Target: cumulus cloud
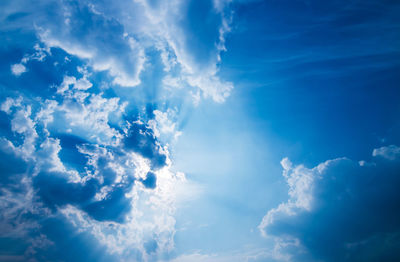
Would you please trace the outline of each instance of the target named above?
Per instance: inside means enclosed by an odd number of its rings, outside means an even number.
[[[9,257],[43,260],[53,256],[72,261],[77,258],[60,249],[67,246],[79,251],[79,246],[90,248],[89,242],[93,242],[104,250],[98,254],[107,261],[114,261],[106,255],[116,256],[118,261],[142,261],[157,260],[160,255],[170,252],[174,245],[176,205],[200,191],[187,181],[184,174],[172,171],[168,145],[181,134],[178,123],[179,107],[170,105],[171,101],[158,102],[143,114],[142,109],[155,102],[143,99],[145,91],[154,87],[143,82],[142,75],[157,67],[157,73],[152,74],[157,92],[165,90],[180,96],[182,89],[199,104],[201,97],[224,103],[234,85],[218,76],[221,52],[226,51],[225,38],[230,29],[232,14],[229,10],[229,1],[117,1],[112,3],[85,1],[55,1],[40,0],[31,5],[19,0],[5,3],[0,13],[0,19],[8,22],[0,25],[0,31],[14,31],[21,45],[16,53],[20,55],[7,64],[12,74],[13,85],[26,80],[25,86],[15,86],[3,94],[1,101],[1,113],[0,164],[2,175],[0,179],[0,195],[1,201],[0,226],[6,237],[14,237],[22,249]],[[205,29],[201,30],[195,25],[204,20],[202,15],[207,16]],[[73,235],[83,242],[66,244]],[[57,234],[66,235],[65,239],[60,239]],[[187,98],[180,98],[178,104]]]
[[[14,28],[21,26],[27,28],[32,27],[45,48],[37,49],[36,55],[26,55],[19,65],[24,67],[32,59],[43,60],[50,48],[60,48],[70,54],[85,60],[94,70],[107,72],[112,77],[114,85],[127,86],[138,86],[141,82],[141,74],[146,71],[146,63],[151,57],[156,55],[162,62],[164,69],[164,73],[161,77],[177,77],[182,80],[181,87],[201,92],[203,97],[208,97],[217,102],[223,102],[229,95],[233,87],[231,82],[221,79],[219,75],[219,66],[221,62],[221,53],[227,50],[225,44],[227,35],[231,30],[231,25],[233,14],[229,7],[231,1],[184,1],[180,0],[168,1],[150,1],[142,0],[126,2],[113,1],[112,5],[106,2],[82,1],[78,3],[61,1],[53,2],[43,0],[37,2],[36,7],[27,7],[20,2],[8,3],[7,10],[17,13],[26,13],[27,15],[10,23],[9,27]],[[52,10],[51,15],[44,10]],[[6,12],[5,16],[13,15]]]
[[[397,146],[382,147],[373,151],[373,161],[359,163],[346,158],[340,158],[326,161],[313,168],[308,168],[302,165],[294,165],[286,158],[282,160],[283,174],[288,184],[289,189],[288,193],[289,197],[288,201],[283,203],[267,212],[259,227],[263,234],[281,241],[288,237],[299,241],[299,248],[304,248],[308,253],[309,257],[305,256],[299,249],[292,250],[288,255],[296,255],[294,260],[299,261],[305,260],[342,261],[355,261],[378,260],[393,261],[399,258],[398,250],[400,231],[400,213],[397,208],[400,202],[397,192],[400,184],[400,160]]]
[[[54,47],[61,48],[70,54],[85,59],[94,70],[101,71],[107,71],[114,80],[114,84],[125,86],[138,86],[141,82],[140,74],[146,70],[146,63],[149,51],[155,56],[154,49],[158,51],[158,55],[163,64],[164,73],[161,77],[169,79],[178,77],[181,81],[180,86],[200,91],[203,97],[208,97],[217,102],[224,102],[229,95],[233,87],[233,83],[221,79],[218,75],[221,52],[226,51],[225,40],[227,34],[231,29],[232,13],[229,9],[229,1],[185,1],[176,0],[168,2],[158,1],[134,1],[127,3],[113,2],[113,7],[96,3],[85,2],[79,3],[61,3],[56,7],[52,6],[56,15],[49,21],[45,19],[39,19],[36,23],[36,31],[41,41],[49,48]],[[200,29],[196,25],[200,23],[204,26]],[[201,15],[195,14],[201,11]]]
[[[59,245],[59,240],[43,229],[47,227],[46,217],[60,221],[56,223],[70,223],[77,232],[89,234],[96,241],[107,248],[109,254],[117,255],[120,261],[135,259],[147,261],[161,253],[170,251],[174,245],[175,223],[174,217],[176,198],[186,181],[184,174],[170,171],[171,163],[167,148],[158,141],[154,127],[143,122],[124,119],[125,105],[121,104],[118,98],[107,98],[100,94],[90,93],[92,84],[85,76],[81,77],[65,76],[61,84],[51,88],[57,90],[50,100],[30,99],[20,96],[16,98],[7,98],[1,105],[1,110],[9,116],[9,125],[14,135],[1,140],[2,146],[0,166],[3,173],[0,186],[3,210],[0,217],[0,226],[13,237],[19,237],[32,251],[25,250],[24,258],[36,257],[46,251],[51,242]],[[111,127],[110,116],[114,116],[114,122],[122,126]],[[44,240],[45,245],[39,245],[41,235]],[[16,187],[15,191],[9,189]]]
[[[145,30],[152,33],[151,37],[157,40],[163,63],[166,71],[170,73],[165,76],[165,83],[171,83],[170,79],[177,79],[175,75],[178,75],[179,82],[175,81],[173,86],[187,86],[194,87],[201,91],[204,97],[210,97],[217,102],[224,102],[234,85],[230,82],[221,80],[218,75],[218,63],[221,62],[220,53],[226,50],[225,43],[225,36],[230,30],[230,25],[232,17],[232,13],[226,8],[230,3],[227,1],[203,1],[199,2],[193,1],[173,1],[173,4],[167,3],[160,1],[153,5],[146,1],[140,1],[145,10],[146,20],[151,21],[150,25],[154,28],[150,30],[146,26]],[[204,26],[200,30],[196,25],[200,23]]]
[[[28,70],[26,68],[23,64],[15,64],[11,66],[11,70],[14,75],[18,77],[19,76]]]
[[[35,122],[31,119],[32,109],[30,105],[21,105],[22,99],[20,98],[13,99],[8,97],[5,102],[1,106],[1,110],[13,116],[11,120],[11,130],[16,133],[20,135],[23,142],[21,145],[17,146],[19,153],[23,155],[25,159],[31,158],[35,150],[35,143],[38,136],[35,127]]]
[[[51,48],[60,48],[71,55],[76,56],[85,61],[96,71],[105,71],[111,76],[113,84],[130,87],[140,85],[142,81],[141,76],[148,68],[146,63],[156,56],[163,64],[164,73],[158,77],[169,79],[175,78],[180,79],[179,88],[184,87],[195,95],[194,99],[195,105],[199,102],[198,97],[210,98],[219,103],[224,102],[229,95],[233,87],[232,83],[219,77],[219,66],[221,62],[221,53],[227,50],[225,44],[227,35],[231,30],[231,25],[233,14],[229,7],[231,1],[184,1],[180,0],[168,1],[113,1],[112,5],[107,2],[82,1],[78,3],[74,1],[67,2],[63,1],[52,2],[41,0],[34,6],[28,7],[21,2],[8,3],[4,16],[11,16],[15,13],[26,13],[21,18],[9,23],[10,28],[29,28],[37,33],[40,43],[35,45],[35,51],[31,54],[26,54],[20,63],[12,65],[12,72],[17,76],[27,71],[28,62],[34,60],[43,61],[51,52]],[[45,10],[53,10],[47,14]]]
[[[155,118],[148,121],[148,126],[154,131],[154,135],[158,138],[160,139],[171,140],[176,140],[182,133],[182,132],[178,130],[177,124],[176,122],[177,114],[177,109],[173,109],[169,108],[166,112],[163,112],[159,110],[155,110],[153,111],[154,117]]]
[[[57,6],[53,6],[54,12],[54,17],[49,17],[51,20],[42,19],[37,22],[36,29],[40,40],[49,48],[55,47],[63,49],[70,54],[86,60],[96,71],[107,71],[113,78],[114,84],[125,86],[137,86],[140,82],[139,76],[143,68],[145,60],[145,55],[143,47],[131,36],[126,33],[122,24],[116,18],[108,18],[94,8],[94,5],[87,3],[67,2],[59,2]]]

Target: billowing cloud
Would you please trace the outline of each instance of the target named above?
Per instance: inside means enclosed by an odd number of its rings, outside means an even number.
[[[262,233],[266,236],[274,237],[278,242],[287,239],[296,239],[299,243],[299,248],[292,250],[287,256],[295,255],[296,261],[302,260],[307,261],[313,260],[320,261],[361,261],[372,260],[393,261],[399,257],[398,249],[400,232],[400,213],[398,208],[400,201],[398,190],[400,183],[400,160],[397,146],[393,145],[374,149],[372,162],[356,162],[346,158],[340,158],[326,161],[313,168],[308,168],[302,165],[294,165],[286,158],[282,160],[283,174],[289,186],[289,200],[268,211],[259,226]]]
[[[4,99],[1,104],[2,123],[1,156],[0,166],[2,173],[0,184],[0,197],[2,201],[2,209],[0,221],[3,237],[17,239],[16,245],[23,249],[12,255],[24,259],[38,259],[56,256],[72,262],[77,257],[69,257],[61,248],[65,243],[54,234],[61,224],[65,227],[64,235],[71,236],[78,233],[81,238],[88,237],[106,249],[108,255],[118,257],[117,261],[149,260],[171,250],[174,245],[175,223],[174,216],[177,193],[186,180],[183,174],[170,171],[171,163],[167,147],[162,145],[155,134],[157,126],[148,124],[161,122],[160,129],[176,132],[175,124],[165,118],[155,119],[156,115],[165,116],[155,111],[146,122],[139,120],[139,115],[127,116],[126,108],[129,102],[122,102],[119,97],[107,95],[94,84],[87,69],[79,68],[72,74],[65,75],[60,82],[44,87],[48,96],[40,97],[28,97],[22,94]],[[167,123],[175,127],[167,129]]]
[[[1,150],[2,186],[3,209],[0,226],[14,237],[19,236],[32,242],[30,246],[34,249],[31,229],[41,233],[35,237],[44,236],[47,242],[59,241],[41,231],[47,225],[46,216],[68,221],[80,232],[86,232],[109,249],[110,254],[117,254],[121,260],[136,257],[146,260],[160,252],[166,252],[172,248],[175,222],[173,217],[175,196],[174,186],[185,182],[184,175],[171,172],[168,151],[157,139],[151,126],[145,124],[140,121],[122,121],[125,107],[119,107],[119,100],[115,98],[106,98],[99,94],[87,93],[92,86],[87,79],[66,76],[61,84],[52,88],[57,90],[56,97],[44,101],[27,99],[20,97],[6,99],[1,106],[2,111],[10,116],[10,129],[19,137],[2,138]],[[122,127],[111,128],[110,115],[121,118]],[[27,258],[48,249],[46,245],[34,247],[42,251],[35,251],[31,254],[25,253]],[[12,227],[12,220],[26,213],[27,217]],[[153,241],[154,249],[148,248],[149,241]]]
[[[221,80],[218,75],[218,67],[221,52],[225,51],[225,34],[230,31],[230,24],[232,17],[232,13],[226,8],[229,3],[226,1],[175,1],[172,5],[161,1],[153,6],[145,1],[141,1],[146,10],[147,19],[151,21],[159,28],[156,37],[159,41],[158,48],[160,49],[162,58],[165,68],[170,74],[166,76],[166,79],[175,79],[173,86],[178,87],[188,85],[199,89],[204,97],[210,97],[217,102],[222,102],[228,97],[234,84]],[[198,27],[199,24],[203,24],[201,28]]]
[[[60,48],[71,55],[76,56],[85,61],[97,72],[106,72],[111,76],[113,85],[129,87],[137,86],[142,83],[141,76],[148,68],[149,62],[156,56],[162,62],[163,72],[159,77],[169,79],[173,78],[180,79],[175,86],[179,88],[184,87],[198,97],[197,93],[210,98],[217,102],[223,102],[229,95],[233,87],[231,82],[221,79],[218,75],[221,52],[226,51],[225,42],[226,34],[231,31],[232,12],[229,8],[230,1],[186,1],[176,0],[167,2],[163,1],[95,2],[88,1],[78,2],[67,2],[63,1],[51,2],[43,0],[37,2],[36,6],[27,7],[20,1],[7,4],[7,9],[1,14],[5,20],[17,13],[24,13],[25,15],[9,21],[8,30],[22,27],[32,29],[44,47],[38,45],[35,54],[25,56],[20,63],[13,65],[12,72],[17,76],[29,70],[28,62],[32,60],[43,60],[51,48]]]
[[[96,11],[94,5],[74,2],[65,4],[61,3],[56,8],[54,16],[52,21],[41,21],[37,26],[37,31],[41,41],[49,47],[56,47],[61,48],[70,54],[77,56],[82,59],[87,59],[92,67],[96,70],[101,71],[107,70],[114,79],[114,83],[123,86],[137,86],[140,82],[139,75],[143,67],[145,61],[144,50],[133,37],[127,35],[123,26],[115,18],[108,18]]]
[[[171,252],[174,245],[176,204],[190,198],[192,190],[183,173],[173,171],[168,144],[181,134],[178,123],[180,106],[187,100],[199,103],[202,97],[224,103],[234,85],[218,76],[221,52],[225,51],[225,38],[230,29],[232,14],[229,8],[229,1],[54,1],[40,0],[29,6],[23,0],[2,3],[0,14],[0,31],[9,35],[0,51],[11,55],[6,58],[7,72],[3,72],[5,89],[1,89],[0,110],[0,198],[1,202],[0,223],[3,241],[15,243],[16,249],[7,254],[7,258],[24,260],[103,261],[154,261]],[[195,26],[205,18],[204,29]],[[147,95],[154,89],[156,99]],[[0,248],[0,261],[5,256]],[[79,257],[68,250],[75,250]]]

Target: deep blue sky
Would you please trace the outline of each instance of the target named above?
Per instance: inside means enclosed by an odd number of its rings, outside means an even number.
[[[267,123],[269,129],[280,137],[292,144],[298,143],[301,148],[301,154],[308,153],[307,157],[315,164],[324,160],[345,155],[357,159],[362,159],[369,155],[370,148],[380,145],[380,139],[385,139],[387,143],[398,143],[399,123],[398,117],[399,109],[399,47],[400,41],[398,7],[397,3],[370,1],[360,1],[319,3],[315,1],[263,1],[249,5],[239,5],[236,10],[237,20],[234,27],[238,32],[229,36],[227,41],[231,51],[224,54],[224,72],[235,79],[240,94],[246,93],[246,104],[250,115],[258,118]]]
[[[176,262],[309,261],[398,261],[400,257],[400,192],[400,6],[399,1],[277,1],[214,0],[57,1],[38,0],[34,2],[6,0],[0,6],[0,261],[172,261]]]

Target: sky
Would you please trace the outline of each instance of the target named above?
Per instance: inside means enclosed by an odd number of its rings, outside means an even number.
[[[400,261],[400,32],[400,2],[387,0],[318,1],[314,0],[131,0],[127,1],[87,0],[2,0],[0,8],[0,261],[199,262],[239,262]]]

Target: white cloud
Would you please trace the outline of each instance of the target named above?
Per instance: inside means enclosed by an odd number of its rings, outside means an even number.
[[[14,107],[21,107],[22,97],[14,98],[8,97],[1,105],[1,110],[8,114],[11,114],[11,109]]]
[[[13,131],[24,136],[24,144],[19,148],[6,141],[11,151],[28,158],[33,161],[35,172],[28,176],[36,176],[41,172],[61,172],[67,175],[69,183],[84,183],[92,178],[99,179],[101,187],[94,198],[98,201],[107,198],[109,193],[114,190],[130,183],[132,176],[136,180],[135,184],[123,197],[129,200],[128,208],[133,208],[126,216],[124,223],[96,220],[75,205],[68,205],[60,208],[60,212],[75,225],[77,231],[85,231],[91,234],[102,244],[106,246],[110,254],[117,254],[121,257],[121,261],[131,261],[133,249],[140,253],[144,261],[160,253],[171,251],[174,246],[175,222],[174,215],[179,196],[185,195],[190,196],[184,189],[192,188],[185,186],[187,182],[184,174],[171,172],[171,162],[166,151],[166,166],[154,171],[157,178],[157,187],[153,189],[146,188],[140,181],[146,178],[147,173],[151,170],[149,160],[142,157],[139,153],[127,152],[116,143],[104,146],[85,144],[78,147],[78,151],[87,156],[89,168],[83,175],[73,170],[67,170],[59,156],[61,150],[60,139],[49,137],[52,132],[51,128],[45,129],[54,121],[61,121],[59,113],[66,113],[65,119],[74,130],[74,124],[87,131],[88,136],[101,132],[108,132],[112,130],[107,124],[108,113],[120,110],[118,99],[106,99],[98,95],[90,95],[85,105],[81,104],[75,115],[71,105],[73,98],[66,97],[67,93],[83,92],[73,87],[80,81],[70,78],[64,78],[72,84],[62,92],[65,96],[60,103],[50,100],[40,103],[36,115],[32,113],[31,106],[27,105],[28,101],[21,98],[15,99],[9,98],[1,105],[1,109],[12,116],[11,122]],[[2,207],[8,212],[2,212],[12,219],[24,212],[24,209],[30,207],[29,212],[39,208],[40,203],[33,203],[33,199],[38,200],[29,178],[26,182],[30,193],[19,195],[15,193],[2,188],[2,197],[6,197],[8,201],[2,201]],[[34,226],[39,225],[21,221],[21,228],[11,227],[11,220],[0,220],[0,227],[14,234],[17,230],[27,232]],[[114,181],[103,184],[105,180],[104,173],[107,168],[116,174]],[[156,252],[147,251],[145,245],[149,240],[154,240],[157,244]],[[38,135],[36,129],[43,124],[45,131],[40,139],[40,144],[36,147]],[[160,118],[164,125],[171,124],[161,111]],[[175,128],[162,126],[168,132]]]
[[[264,217],[259,227],[263,235],[266,236],[265,228],[283,215],[287,215],[292,216],[296,215],[298,211],[307,210],[311,210],[313,199],[313,192],[314,180],[320,176],[323,170],[320,165],[314,169],[309,169],[301,165],[294,167],[290,160],[287,157],[281,160],[281,165],[283,168],[283,174],[289,187],[288,195],[290,197],[287,203],[282,203],[276,208],[271,209]]]
[[[169,108],[166,112],[163,112],[159,110],[154,110],[153,113],[155,116],[155,118],[148,121],[148,125],[151,127],[154,132],[155,136],[162,139],[162,138],[166,138],[168,140],[176,140],[182,133],[182,132],[178,130],[176,121],[177,111]]]
[[[178,77],[188,85],[197,88],[202,91],[204,98],[210,97],[215,101],[221,103],[228,97],[233,87],[232,83],[226,81],[222,81],[218,76],[218,63],[221,62],[220,53],[226,51],[225,42],[225,36],[230,30],[230,25],[232,18],[232,13],[224,14],[224,7],[230,1],[215,1],[214,5],[217,15],[221,16],[221,23],[218,27],[218,39],[213,40],[215,43],[214,50],[210,50],[212,54],[205,62],[199,62],[195,52],[188,42],[188,37],[179,24],[184,19],[180,14],[181,10],[186,11],[187,5],[184,1],[176,1],[172,4],[160,2],[156,8],[145,1],[140,1],[144,6],[146,15],[148,20],[153,22],[152,25],[162,30],[150,30],[154,35],[152,37],[159,40],[158,48],[161,50],[162,58],[166,71],[169,72],[173,68],[179,66],[180,76]],[[179,83],[170,80],[174,79],[167,75],[165,83],[170,86],[175,86]]]
[[[11,66],[11,70],[14,75],[18,77],[19,76],[27,71],[26,67],[23,64],[19,63],[20,64],[15,64]]]
[[[64,76],[63,82],[57,88],[57,93],[63,94],[64,93],[70,90],[70,86],[72,86],[72,89],[81,90],[85,91],[92,87],[93,85],[85,76],[77,80],[75,77],[71,76]]]
[[[220,80],[218,76],[216,76],[216,72],[210,72],[200,76],[195,74],[187,76],[186,80],[190,85],[194,87],[198,87],[203,93],[203,97],[208,98],[206,97],[211,97],[214,101],[220,103],[224,102],[226,98],[230,95],[230,93],[233,88],[233,84],[230,82],[224,82]]]
[[[277,255],[277,251],[278,247],[273,251],[267,248],[257,248],[249,246],[249,247],[244,248],[236,250],[231,250],[230,252],[208,253],[200,250],[196,250],[190,253],[182,254],[173,259],[168,261],[175,262],[188,262],[186,261],[195,262],[251,262],[274,261],[282,261],[280,256]]]
[[[121,142],[128,134],[121,131],[129,129],[129,123],[123,119],[128,102],[122,102],[126,97],[110,97],[101,92],[107,92],[100,83],[94,83],[89,71],[98,76],[95,71],[104,71],[109,75],[99,74],[103,77],[110,77],[113,84],[123,86],[136,86],[141,84],[141,76],[150,64],[146,64],[148,54],[160,57],[164,71],[158,76],[170,90],[179,89],[193,95],[197,102],[203,97],[212,99],[217,102],[225,102],[234,85],[218,76],[221,51],[225,51],[225,36],[230,30],[231,14],[225,12],[228,1],[216,1],[209,11],[216,22],[209,27],[217,33],[207,40],[206,50],[210,54],[203,57],[190,43],[192,39],[185,28],[188,5],[187,1],[117,1],[112,6],[82,2],[74,3],[60,1],[54,4],[51,14],[43,14],[48,1],[39,1],[36,7],[28,7],[33,26],[41,43],[35,45],[33,51],[24,55],[19,63],[11,66],[12,73],[17,76],[27,71],[31,60],[44,61],[49,55],[60,53],[50,48],[59,48],[73,56],[66,65],[71,65],[79,60],[83,67],[78,69],[80,76],[74,75],[72,67],[64,76],[62,83],[49,90],[47,97],[5,99],[0,108],[10,116],[12,130],[23,142],[8,142],[12,150],[29,161],[30,167],[27,182],[30,186],[29,203],[35,209],[46,203],[30,203],[40,200],[40,188],[32,189],[32,181],[44,173],[61,173],[60,184],[67,177],[67,182],[84,185],[93,178],[98,184],[92,201],[107,200],[114,190],[127,186],[122,197],[132,209],[126,215],[126,220],[120,223],[98,219],[73,201],[68,205],[56,203],[59,212],[75,224],[76,230],[90,233],[112,253],[119,254],[123,260],[132,261],[132,248],[136,249],[144,260],[156,260],[159,254],[170,252],[174,248],[175,220],[174,216],[176,208],[201,194],[203,188],[187,180],[184,174],[172,171],[167,145],[162,147],[160,143],[162,136],[174,141],[181,133],[177,121],[178,109],[154,110],[154,120],[147,120],[145,128],[135,131],[152,137],[142,143],[154,143],[148,155],[142,156],[140,150],[128,151]],[[69,170],[70,164],[64,158],[63,153],[83,154],[84,160],[77,164],[82,166],[82,171]],[[148,187],[144,182],[150,171],[156,176],[156,188]],[[61,148],[62,141],[76,138],[84,144]],[[157,246],[155,252],[146,250],[146,242],[153,239]],[[152,156],[161,156],[160,164],[153,169]],[[9,200],[18,199],[18,207],[24,200],[21,196],[9,195]],[[65,60],[53,63],[60,71]],[[18,3],[13,6],[16,12],[25,10]],[[14,209],[4,202],[4,208],[20,212],[21,208]],[[37,243],[47,242],[39,237]],[[122,89],[115,87],[116,95]],[[106,170],[113,173],[108,178]],[[66,138],[58,135],[71,134]],[[48,213],[57,212],[46,209]],[[56,55],[50,59],[59,59]]]
[[[339,158],[325,161],[312,168],[308,168],[303,165],[294,165],[285,157],[281,162],[283,169],[283,175],[288,185],[288,200],[269,210],[260,223],[259,228],[263,236],[274,239],[276,243],[286,244],[288,238],[295,244],[291,250],[281,253],[282,259],[298,261],[302,255],[307,260],[312,261],[320,259],[336,261],[351,257],[356,261],[369,252],[369,244],[376,239],[383,242],[387,241],[388,245],[372,255],[377,258],[385,256],[385,249],[393,245],[390,234],[399,230],[400,225],[396,222],[389,221],[398,221],[399,215],[393,206],[398,205],[400,200],[396,195],[400,180],[398,176],[400,160],[399,147],[392,145],[373,150],[373,162],[355,161],[345,158]],[[364,243],[361,245],[348,245],[349,243]],[[328,239],[335,239],[332,243]],[[387,227],[387,223],[391,223],[389,227]],[[306,254],[312,257],[307,258]],[[329,245],[329,250],[325,247]]]
[[[35,151],[35,142],[38,137],[35,127],[35,122],[31,118],[31,105],[24,106],[20,105],[17,102],[13,104],[18,106],[14,114],[12,114],[11,125],[11,130],[23,136],[23,144],[17,147],[18,149],[25,159],[32,158]],[[5,103],[7,104],[7,100]]]
[[[148,261],[154,254],[147,252],[144,244],[149,240],[154,240],[157,244],[157,254],[170,252],[174,246],[175,224],[175,217],[174,219],[176,196],[176,185],[184,182],[184,175],[171,173],[169,165],[157,171],[157,187],[153,190],[148,190],[139,184],[136,184],[126,195],[131,201],[130,205],[132,209],[127,215],[124,223],[117,223],[109,221],[98,221],[93,219],[83,212],[71,205],[60,210],[62,214],[68,218],[80,232],[84,231],[90,233],[98,240],[100,244],[105,245],[111,254],[116,254],[120,257],[121,261],[132,261],[132,252],[139,252],[144,261]],[[135,162],[139,160],[142,166],[147,162],[140,161],[140,156],[136,155],[129,155]],[[115,159],[112,161],[122,164],[127,160]]]
[[[381,147],[373,150],[373,156],[378,156],[391,160],[395,160],[395,159],[400,157],[400,147],[398,147],[394,145],[388,145],[390,146]]]
[[[139,76],[144,66],[146,59],[144,50],[141,44],[132,37],[123,33],[123,25],[119,24],[118,19],[105,17],[101,12],[96,12],[92,4],[90,8],[81,3],[79,7],[74,5],[64,4],[58,11],[70,22],[64,23],[61,21],[46,21],[41,23],[36,29],[40,40],[49,48],[55,47],[60,48],[70,54],[78,57],[87,61],[92,68],[97,71],[106,71],[114,78],[113,82],[118,85],[128,87],[136,86],[141,83]],[[85,32],[77,32],[75,28],[85,22],[81,16],[82,12],[98,23],[93,24],[87,23],[85,28]],[[57,22],[63,24],[57,26]]]
[[[165,77],[165,82],[169,87],[177,86],[177,82],[171,79],[181,79],[180,87],[190,87],[200,90],[205,98],[210,98],[217,102],[223,102],[229,95],[233,87],[231,82],[221,80],[218,74],[218,65],[221,61],[220,53],[226,50],[225,43],[226,34],[231,30],[232,13],[228,9],[229,1],[215,1],[213,10],[210,11],[210,15],[220,18],[221,23],[210,26],[210,30],[216,30],[217,36],[213,39],[205,39],[209,44],[209,57],[200,56],[190,43],[191,39],[190,34],[181,24],[189,23],[184,20],[189,18],[185,17],[189,3],[180,0],[168,1],[155,1],[149,2],[144,0],[121,4],[117,2],[110,8],[99,5],[94,6],[98,13],[91,15],[96,16],[105,21],[106,25],[109,21],[116,20],[124,30],[123,34],[114,36],[105,50],[97,50],[103,43],[90,43],[90,48],[82,44],[82,41],[75,41],[73,36],[67,31],[64,36],[57,35],[45,27],[39,30],[40,39],[49,46],[60,47],[69,53],[88,60],[93,68],[100,71],[107,70],[114,79],[114,83],[126,86],[136,85],[140,83],[140,73],[145,70],[145,50],[159,49],[161,59],[164,65]],[[113,44],[127,46],[124,56],[111,50]],[[100,33],[96,31],[91,33],[95,35]],[[73,11],[68,11],[70,16]],[[126,14],[128,9],[130,14]]]
[[[49,123],[53,123],[58,129],[62,128],[79,135],[90,141],[102,144],[118,144],[123,135],[114,128],[110,127],[109,122],[111,118],[116,121],[124,114],[128,102],[120,103],[120,99],[116,97],[110,98],[105,98],[102,93],[98,94],[93,94],[88,91],[93,85],[87,78],[85,74],[80,80],[70,76],[64,76],[63,82],[58,86],[55,87],[61,99],[61,103],[54,100],[46,100],[45,104],[38,113],[37,120],[43,121],[46,127]],[[57,119],[53,118],[55,114],[59,115]]]
[[[229,7],[231,1],[220,0],[211,2],[211,6],[207,6],[207,14],[214,23],[205,25],[210,34],[202,38],[193,37],[198,32],[190,32],[191,28],[187,28],[193,18],[189,12],[191,2],[179,0],[167,1],[114,1],[112,6],[99,3],[93,3],[81,2],[75,5],[68,2],[58,2],[52,6],[53,10],[51,16],[44,12],[49,2],[42,0],[37,3],[36,7],[27,7],[20,3],[9,4],[8,9],[14,12],[29,12],[34,25],[33,27],[44,47],[35,44],[35,51],[32,55],[27,53],[15,69],[17,74],[21,74],[29,61],[33,59],[43,61],[50,53],[52,47],[62,49],[72,55],[79,57],[95,70],[100,71],[106,71],[113,79],[114,84],[124,86],[138,86],[141,82],[141,73],[145,71],[148,51],[155,55],[154,50],[158,50],[164,67],[165,75],[160,77],[178,77],[183,81],[186,88],[199,90],[204,98],[210,98],[218,102],[223,102],[229,95],[233,87],[233,83],[221,79],[218,74],[221,61],[221,53],[227,50],[225,43],[226,35],[230,32],[233,14]],[[29,24],[22,25],[32,27],[32,20]],[[203,54],[197,46],[202,46]]]
[[[42,61],[46,58],[47,54],[50,54],[50,49],[48,48],[42,48],[39,44],[35,44],[34,47],[35,52],[31,54],[25,54],[20,63],[14,64],[11,67],[11,72],[17,77],[18,77],[29,70],[26,68],[26,64],[32,60]]]

